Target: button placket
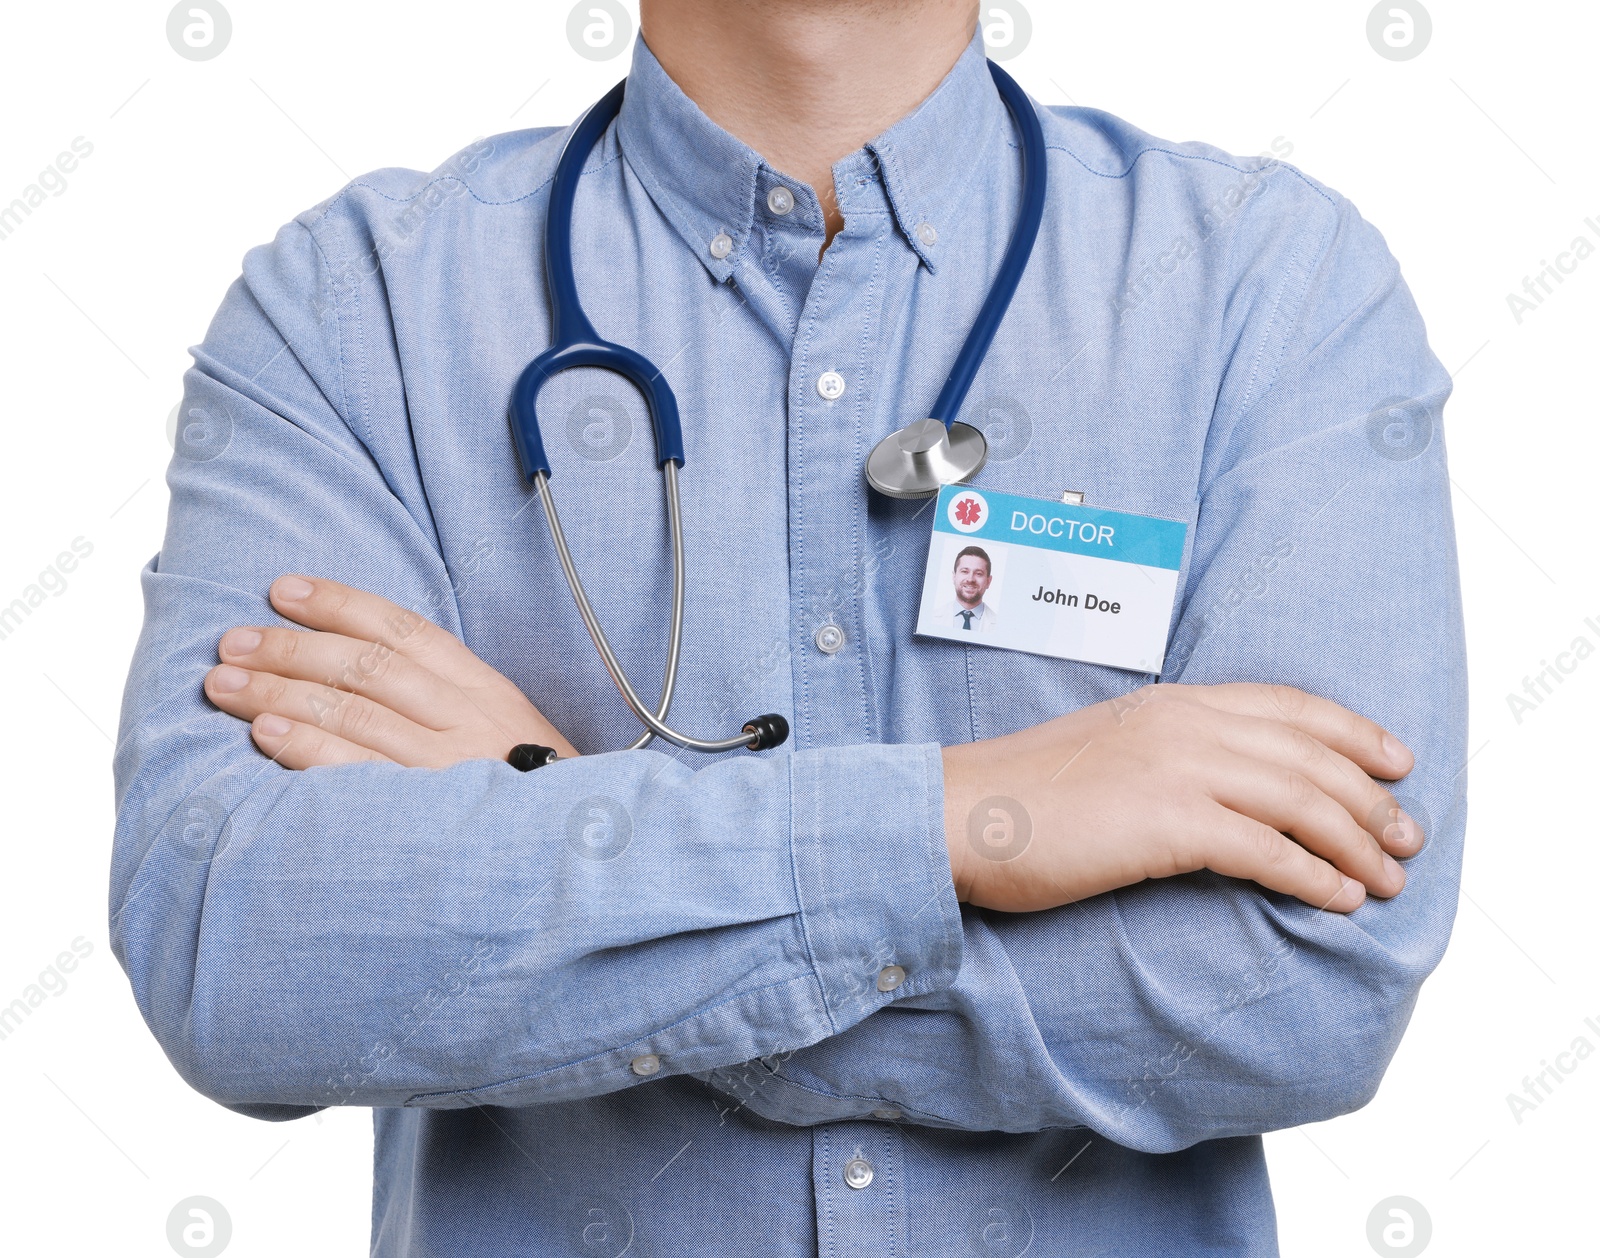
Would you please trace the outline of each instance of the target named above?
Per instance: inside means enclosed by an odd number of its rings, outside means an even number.
[[[813,1189],[815,1193],[819,1258],[879,1258],[884,1254],[908,1254],[906,1199],[900,1129],[874,1121],[846,1121],[813,1127]]]
[[[875,718],[868,693],[864,652],[850,647],[861,642],[859,619],[868,531],[864,494],[840,492],[860,480],[861,426],[870,391],[866,381],[872,367],[859,331],[881,320],[886,259],[900,256],[882,245],[895,228],[880,186],[863,189],[860,203],[842,205],[847,214],[858,209],[857,223],[871,223],[872,231],[846,231],[837,236],[822,255],[797,320],[789,390],[789,494],[791,529],[791,606],[794,610],[794,692],[805,705],[795,724],[797,746],[850,745],[872,741]],[[863,975],[870,989],[874,969]]]

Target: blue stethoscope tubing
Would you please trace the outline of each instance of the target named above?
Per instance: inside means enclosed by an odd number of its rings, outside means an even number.
[[[1023,89],[998,66],[991,61],[988,68],[1019,133],[1022,165],[1022,202],[1008,247],[989,292],[935,402],[930,415],[949,427],[955,420],[1024,273],[1043,218],[1047,191],[1046,153],[1042,127],[1037,114]]]
[[[634,350],[603,340],[582,308],[575,281],[572,248],[573,208],[582,167],[593,147],[620,110],[626,86],[624,79],[591,107],[568,138],[559,159],[547,211],[544,256],[553,323],[552,346],[532,361],[519,378],[512,404],[513,432],[524,475],[531,481],[535,473],[551,474],[535,412],[539,391],[556,373],[586,365],[614,371],[631,381],[643,394],[655,430],[659,465],[671,461],[681,468],[685,460],[679,412],[674,394],[656,366]]]
[[[627,704],[647,729],[628,749],[642,748],[657,736],[686,748],[710,752],[742,747],[758,750],[781,745],[788,737],[788,722],[780,715],[770,713],[747,722],[736,737],[695,739],[665,724],[675,686],[681,645],[685,570],[677,473],[686,463],[677,400],[661,372],[641,353],[602,339],[584,311],[577,291],[572,254],[572,218],[578,183],[586,158],[620,111],[626,88],[624,79],[589,109],[566,139],[553,180],[545,224],[544,258],[552,317],[552,345],[525,367],[514,388],[510,409],[512,435],[523,474],[538,492],[567,581],[591,639]],[[643,396],[654,429],[658,464],[663,474],[674,567],[672,620],[661,697],[653,713],[638,696],[609,645],[581,584],[548,484],[552,472],[537,421],[537,400],[542,389],[556,374],[574,367],[596,367],[618,373],[635,385]],[[935,402],[931,416],[884,438],[870,457],[866,477],[874,487],[895,497],[926,497],[944,484],[967,479],[981,468],[987,449],[981,432],[955,420],[1026,268],[1043,216],[1047,187],[1044,137],[1037,114],[1021,86],[991,61],[989,71],[1018,131],[1022,157],[1022,205],[998,273]]]

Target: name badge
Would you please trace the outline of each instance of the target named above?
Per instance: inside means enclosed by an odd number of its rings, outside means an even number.
[[[916,634],[1155,674],[1162,670],[1187,528],[1183,522],[950,484],[938,495]]]

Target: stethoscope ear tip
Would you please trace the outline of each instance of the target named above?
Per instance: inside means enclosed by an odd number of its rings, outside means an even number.
[[[748,745],[749,749],[758,751],[778,747],[787,741],[790,731],[789,724],[785,716],[773,713],[760,716],[746,723],[742,730],[753,735],[752,741]]]

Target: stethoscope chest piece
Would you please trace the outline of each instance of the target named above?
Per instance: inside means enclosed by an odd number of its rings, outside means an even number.
[[[931,418],[912,423],[879,441],[867,459],[865,473],[870,485],[884,495],[899,499],[915,499],[935,496],[944,485],[966,481],[980,471],[987,457],[987,442],[981,430],[958,421],[947,426],[941,419]]]

